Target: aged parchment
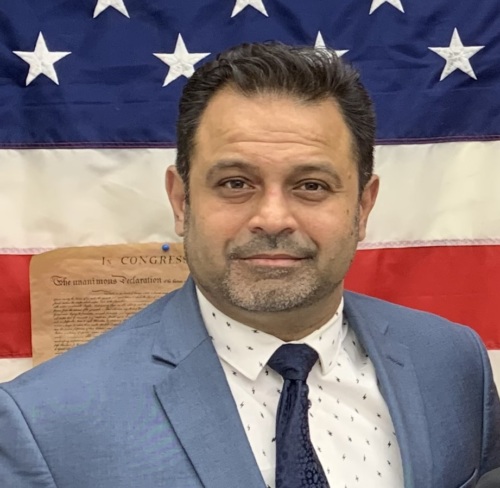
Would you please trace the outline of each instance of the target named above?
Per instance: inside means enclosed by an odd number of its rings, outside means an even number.
[[[67,248],[55,250],[32,257],[30,269],[32,327],[33,362],[36,365],[77,345],[84,343],[114,326],[166,293],[180,287],[187,280],[188,272],[182,244],[170,244],[169,251],[163,251],[161,242],[144,244]]]

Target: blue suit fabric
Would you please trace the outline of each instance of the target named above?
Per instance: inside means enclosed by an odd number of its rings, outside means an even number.
[[[45,363],[10,382],[0,385],[0,488],[265,488],[220,362],[201,318],[193,281],[189,279],[184,287],[160,299],[119,326],[88,343]],[[375,366],[380,388],[389,408],[402,455],[405,488],[471,488],[483,473],[500,466],[500,405],[486,350],[475,331],[435,316],[346,291],[344,313]]]

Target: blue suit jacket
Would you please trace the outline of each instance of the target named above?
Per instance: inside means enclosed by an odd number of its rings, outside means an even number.
[[[220,363],[201,319],[193,283],[190,279],[182,289],[164,297],[110,332],[43,365],[0,387],[0,487],[8,488],[265,488]],[[500,465],[500,407],[485,349],[475,333],[468,328],[452,324],[440,318],[351,293],[345,293],[345,311],[350,323],[375,365],[381,390],[390,409],[401,451],[406,488],[449,488],[474,486],[478,476]]]

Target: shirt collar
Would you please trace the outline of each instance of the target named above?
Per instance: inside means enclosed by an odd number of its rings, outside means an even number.
[[[285,342],[274,336],[250,327],[227,316],[211,304],[197,287],[196,290],[202,317],[209,335],[212,340],[218,356],[231,366],[235,372],[239,372],[254,382],[274,352]],[[347,325],[343,320],[343,297],[340,304],[334,315],[321,327],[299,341],[291,341],[295,343],[307,344],[318,352],[322,375],[328,374],[333,368],[344,338],[347,333]]]

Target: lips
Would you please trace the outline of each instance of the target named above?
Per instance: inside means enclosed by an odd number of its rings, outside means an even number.
[[[304,259],[303,257],[299,256],[295,256],[287,254],[256,254],[242,259],[266,259],[275,260],[273,259],[280,260],[297,260]]]
[[[302,262],[305,258],[303,257],[285,254],[258,254],[242,258],[242,261],[258,266],[269,266],[284,267],[293,266],[298,264]]]

